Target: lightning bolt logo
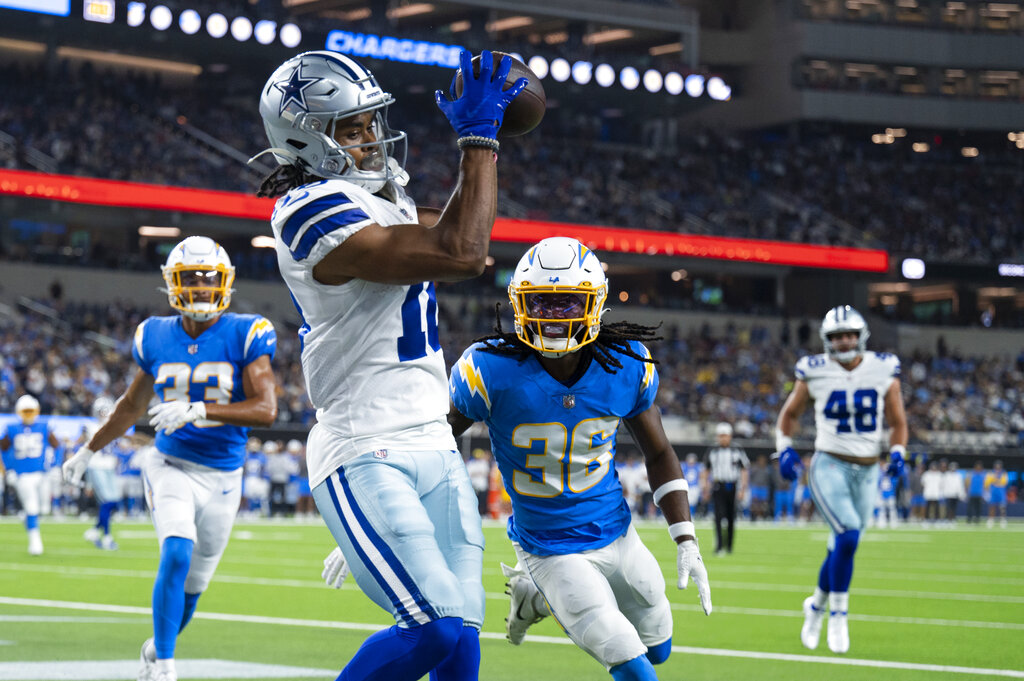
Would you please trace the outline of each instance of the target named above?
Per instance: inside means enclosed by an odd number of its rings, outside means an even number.
[[[484,401],[489,412],[492,405],[481,373],[474,365],[472,356],[465,356],[458,361],[459,372],[464,382],[472,395],[480,395]]]
[[[653,363],[645,362],[644,367],[643,385],[644,389],[648,388],[653,380],[655,368]],[[642,346],[644,350],[645,357],[649,359],[651,358],[650,352],[647,348]]]

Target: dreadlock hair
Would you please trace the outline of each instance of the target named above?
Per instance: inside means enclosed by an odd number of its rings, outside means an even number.
[[[598,335],[594,340],[583,347],[584,351],[589,347],[595,361],[610,375],[623,367],[615,353],[622,354],[645,363],[658,364],[658,360],[635,353],[629,346],[628,342],[632,340],[646,342],[662,340],[663,336],[655,335],[661,324],[652,327],[623,321],[602,325]],[[474,340],[483,344],[482,351],[497,355],[516,358],[520,362],[528,358],[534,351],[520,339],[516,333],[503,331],[500,314],[501,302],[495,305],[495,333]]]
[[[257,192],[257,196],[273,198],[283,195],[292,189],[314,181],[320,178],[309,173],[299,165],[287,164],[280,165],[263,180]]]

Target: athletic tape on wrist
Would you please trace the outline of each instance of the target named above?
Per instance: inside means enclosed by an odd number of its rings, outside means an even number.
[[[901,444],[891,445],[890,454],[898,452],[902,457],[906,458],[906,447]]]
[[[684,521],[669,525],[668,528],[669,533],[673,540],[677,540],[680,536],[692,536],[696,538],[694,523],[691,521]]]
[[[783,451],[784,449],[792,447],[793,441],[791,437],[781,434],[776,434],[776,451],[779,452]]]
[[[679,479],[671,480],[658,487],[658,488],[653,494],[653,499],[654,505],[660,507],[660,500],[667,494],[674,491],[681,491],[688,492],[688,484],[686,480],[682,478]]]

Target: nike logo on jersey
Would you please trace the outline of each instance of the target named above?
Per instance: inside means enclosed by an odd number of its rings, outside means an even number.
[[[229,488],[229,489],[222,490],[222,495],[224,495],[228,494],[233,491],[233,488]]]

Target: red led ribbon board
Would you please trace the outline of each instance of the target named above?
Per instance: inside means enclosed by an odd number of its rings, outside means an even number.
[[[599,251],[716,259],[772,265],[783,265],[872,272],[887,272],[889,264],[888,253],[881,250],[818,246],[777,241],[716,237],[517,219],[497,218],[492,237],[497,241],[532,243],[551,236],[570,236]],[[88,204],[196,213],[262,221],[269,221],[275,201],[232,192],[193,189],[56,175],[25,171],[0,170],[0,194]]]

